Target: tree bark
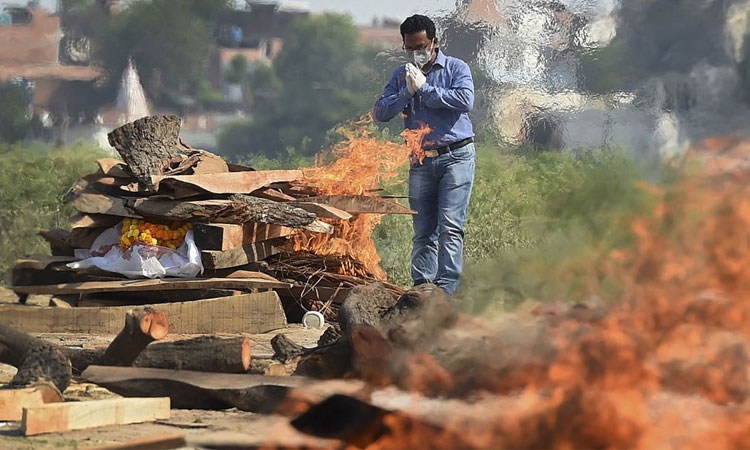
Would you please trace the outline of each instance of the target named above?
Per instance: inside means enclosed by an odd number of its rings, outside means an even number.
[[[283,334],[278,334],[271,339],[271,344],[274,351],[274,358],[283,363],[302,355],[304,348],[300,345],[295,343]]]
[[[125,319],[125,325],[123,329],[110,344],[103,356],[103,365],[114,366],[130,366],[150,342],[161,339],[168,334],[168,320],[164,314],[149,307],[127,311]]]
[[[182,158],[179,148],[179,134],[181,122],[178,116],[170,115],[168,116],[148,116],[122,126],[114,130],[108,134],[108,141],[118,152],[123,158],[131,172],[148,191],[155,191],[156,187],[151,179],[152,175],[162,175],[173,160]]]
[[[204,336],[196,338],[172,342],[159,343],[149,346],[135,361],[135,366],[140,367],[230,373],[245,373],[249,369],[251,362],[252,349],[250,341],[247,337],[223,338],[212,336]]]
[[[230,196],[227,200],[220,199],[185,201],[169,201],[145,198],[132,202],[132,209],[144,216],[153,217],[166,220],[183,220],[201,223],[218,223],[241,224],[248,222],[253,222],[286,226],[294,228],[303,228],[312,224],[316,219],[316,215],[299,208],[286,204],[240,194]]]
[[[138,367],[178,370],[186,370],[205,371],[223,373],[245,373],[250,368],[252,351],[250,341],[246,337],[228,338],[222,338],[211,336],[205,336],[196,338],[171,342],[158,342],[148,346],[135,360],[132,364]],[[66,348],[65,352],[69,357],[76,372],[81,374],[89,365],[102,365],[105,348],[91,349],[78,349]]]
[[[42,340],[16,330],[4,324],[0,324],[0,361],[17,367],[18,371],[10,383],[11,387],[24,387],[40,381],[47,381],[55,385],[61,393],[69,386],[72,373],[71,368],[71,362],[59,348]]]

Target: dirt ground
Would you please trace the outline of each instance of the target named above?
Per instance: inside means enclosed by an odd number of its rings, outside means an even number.
[[[285,435],[285,442],[297,438],[313,448],[326,446],[327,442],[299,435],[288,423],[288,418],[250,413],[234,409],[221,411],[183,410],[172,409],[170,419],[153,423],[147,423],[107,427],[61,433],[52,433],[26,438],[21,435],[20,422],[0,422],[0,449],[48,449],[96,447],[150,436],[175,433],[184,435],[188,444],[186,448],[199,448],[210,443],[220,442],[227,447],[250,447],[273,441],[275,436]],[[291,340],[309,348],[315,345],[323,330],[307,329],[298,324],[263,334],[248,335],[252,344],[253,368],[261,370],[268,365],[273,354],[270,339],[279,333],[285,333]],[[65,401],[82,401],[120,397],[103,388],[85,382],[75,377],[70,387],[64,392]],[[58,345],[84,348],[105,345],[115,336],[106,336],[59,334],[39,334],[38,336]],[[10,381],[17,370],[13,367],[0,364],[0,387]],[[18,298],[8,289],[0,288],[0,303],[16,303]],[[32,296],[27,303],[47,305],[49,296]],[[181,335],[170,335],[164,340],[173,340],[193,336]]]

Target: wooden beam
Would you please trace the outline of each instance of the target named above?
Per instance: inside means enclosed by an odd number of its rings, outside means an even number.
[[[288,287],[288,283],[270,281],[266,279],[228,278],[211,278],[205,279],[195,278],[191,279],[170,278],[166,279],[129,280],[117,281],[98,281],[74,283],[66,283],[50,285],[22,286],[12,286],[11,288],[14,292],[22,294],[54,295],[77,294],[88,294],[104,292],[134,292],[182,289],[270,289]],[[265,257],[274,253],[268,253]]]
[[[297,199],[291,196],[284,193],[279,190],[270,188],[263,188],[258,190],[251,193],[250,195],[271,200],[281,202],[294,201]]]
[[[48,403],[62,402],[63,398],[59,391],[52,385],[44,383],[33,387],[21,389],[4,389],[0,390],[0,421],[20,421],[22,417],[23,408],[42,405]]]
[[[223,269],[242,266],[251,263],[263,260],[271,256],[281,252],[278,240],[268,240],[247,245],[237,248],[221,251],[216,251],[210,250],[201,252],[203,266],[208,269]],[[290,286],[286,283],[284,287]],[[277,288],[283,286],[273,286]]]
[[[306,198],[303,201],[330,205],[353,214],[416,214],[416,212],[397,203],[373,196],[351,195],[328,195]]]
[[[222,173],[219,177],[215,174],[185,175],[162,177],[154,177],[154,181],[160,186],[185,187],[200,191],[204,191],[214,194],[248,194],[275,182],[285,182],[297,180],[303,177],[302,170],[265,170],[263,171],[254,171],[232,172]]]
[[[44,270],[49,266],[56,263],[66,263],[78,260],[77,258],[70,256],[57,256],[34,255],[19,259],[14,262],[14,268],[27,269]]]
[[[226,409],[235,407],[241,410],[269,414],[277,412],[277,408],[287,397],[290,392],[297,391],[300,397],[304,396],[321,399],[333,393],[347,393],[353,395],[362,392],[365,386],[364,382],[352,380],[319,381],[303,377],[252,375],[248,374],[231,374],[199,372],[185,370],[177,371],[160,369],[90,366],[81,375],[86,381],[96,384],[121,395],[132,396],[166,395],[172,399],[172,407],[182,409]]]
[[[256,333],[263,333],[286,326],[286,318],[277,295],[274,291],[188,302],[166,303],[148,305],[163,312],[170,320],[170,332],[174,334]],[[38,333],[66,333],[116,335],[122,329],[123,317],[133,307],[81,307],[68,309],[11,305],[0,305],[0,323],[9,325],[20,331]]]
[[[194,236],[196,244],[201,250],[213,250],[222,251],[240,247],[254,243],[287,236],[293,232],[292,228],[276,225],[253,222],[248,222],[243,224],[195,224],[194,229]]]
[[[167,419],[170,415],[170,399],[166,397],[154,398],[127,398],[61,403],[24,408],[21,426],[22,432],[26,436],[55,432],[63,432],[105,426],[147,422],[159,419]]]

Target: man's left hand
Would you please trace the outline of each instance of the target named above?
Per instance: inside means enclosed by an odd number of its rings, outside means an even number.
[[[426,77],[421,70],[414,65],[410,63],[406,65],[406,76],[407,86],[411,94],[413,95],[424,85],[426,81]]]

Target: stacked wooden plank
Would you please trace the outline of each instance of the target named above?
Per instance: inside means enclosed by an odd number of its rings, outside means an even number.
[[[54,258],[28,258],[17,263],[13,273],[13,288],[22,299],[31,293],[75,297],[74,306],[95,302],[127,304],[137,298],[155,302],[173,292],[179,292],[178,298],[190,300],[220,297],[256,290],[278,290],[285,298],[308,309],[341,301],[350,287],[376,280],[365,271],[362,276],[341,279],[342,265],[355,266],[359,263],[349,256],[322,257],[294,251],[288,240],[296,233],[334,233],[337,223],[356,219],[356,214],[413,214],[411,210],[387,199],[368,195],[332,195],[313,183],[305,182],[302,170],[258,170],[226,162],[217,155],[190,147],[179,139],[180,119],[174,116],[149,116],[120,127],[109,134],[110,144],[122,155],[122,160],[107,158],[98,160],[98,171],[85,175],[65,194],[79,212],[70,221],[72,231],[56,230],[39,232],[50,244]],[[120,275],[99,270],[71,270],[66,264],[75,260],[76,249],[88,249],[102,232],[120,223],[125,217],[157,221],[186,221],[193,224],[195,242],[200,250],[204,269],[203,278],[182,281],[140,282],[127,281]],[[316,269],[315,291],[310,290],[310,267]],[[402,291],[393,286],[395,296]],[[282,283],[272,276],[285,278]]]

